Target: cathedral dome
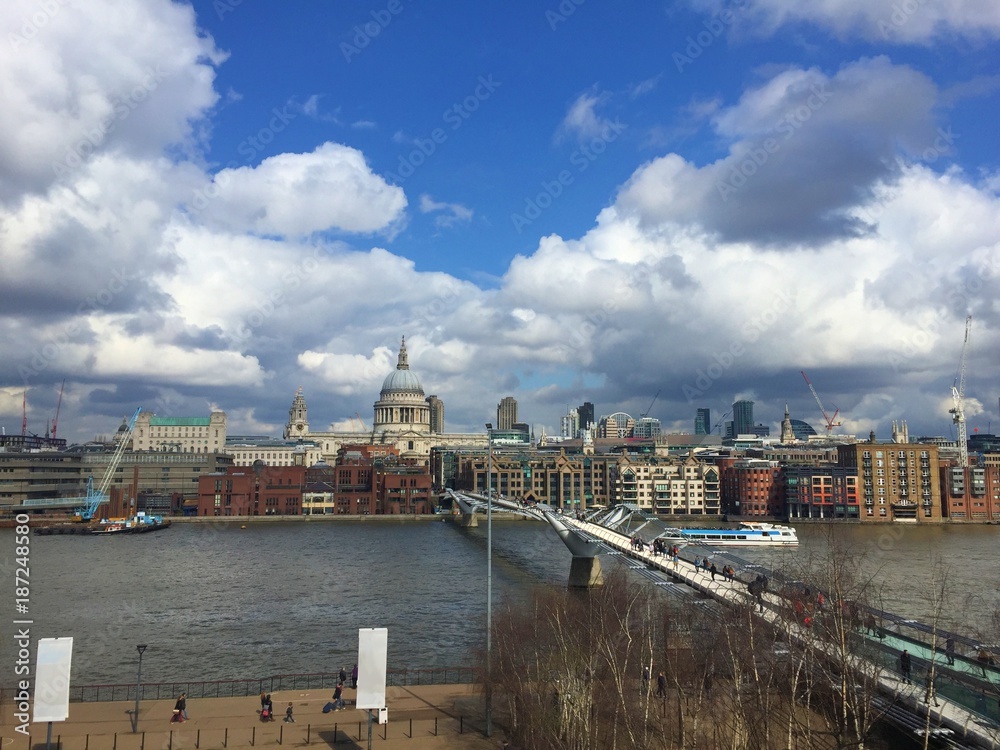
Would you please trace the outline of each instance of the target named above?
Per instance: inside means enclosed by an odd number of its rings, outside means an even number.
[[[383,398],[387,394],[395,393],[423,394],[422,386],[418,378],[409,368],[404,337],[400,347],[396,369],[385,378],[381,391]]]
[[[385,379],[382,386],[382,393],[393,392],[418,392],[423,393],[422,385],[416,375],[411,370],[399,370],[397,369],[388,375]]]

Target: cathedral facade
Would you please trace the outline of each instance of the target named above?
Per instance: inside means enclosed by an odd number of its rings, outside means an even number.
[[[370,431],[338,431],[316,432],[310,430],[306,402],[301,387],[295,394],[283,435],[287,439],[300,439],[314,443],[316,448],[308,450],[308,465],[320,459],[332,465],[340,448],[345,445],[370,444],[393,445],[402,457],[427,462],[432,448],[438,446],[453,447],[486,448],[489,441],[485,433],[444,433],[443,428],[444,403],[436,395],[426,396],[420,380],[410,368],[404,337],[399,350],[396,368],[384,378],[378,400],[374,403],[372,427]]]

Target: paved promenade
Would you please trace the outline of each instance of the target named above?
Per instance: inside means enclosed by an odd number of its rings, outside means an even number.
[[[71,703],[69,720],[52,724],[52,748],[56,750],[57,737],[63,750],[210,750],[315,746],[347,749],[368,748],[367,711],[353,709],[354,691],[346,690],[347,708],[324,714],[321,709],[331,698],[332,690],[286,691],[271,694],[277,720],[263,723],[259,717],[259,696],[188,700],[189,721],[170,724],[174,700],[146,700],[141,703],[137,735],[132,733],[130,712],[134,702]],[[475,686],[463,685],[387,687],[388,725],[372,724],[372,747],[381,750],[495,750],[503,746],[504,733],[495,727],[491,740],[482,734],[482,700]],[[28,750],[45,747],[47,724],[30,724],[30,738],[16,732],[12,705],[4,705],[0,727],[2,750]],[[282,721],[288,702],[293,702],[295,724]]]

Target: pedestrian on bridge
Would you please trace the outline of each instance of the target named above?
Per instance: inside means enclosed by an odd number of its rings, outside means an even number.
[[[664,673],[662,670],[658,673],[657,680],[657,697],[662,698],[666,698],[666,678]]]
[[[912,669],[910,653],[904,649],[899,658],[900,670],[905,684],[911,684],[911,667]]]
[[[764,613],[764,602],[763,597],[764,585],[761,579],[762,575],[758,575],[756,579],[748,584],[748,588],[750,595],[757,601],[760,613]]]
[[[650,683],[650,669],[648,665],[643,668],[642,679],[642,691],[644,695],[648,695]]]
[[[955,663],[954,654],[955,656],[955,645],[954,638],[949,637],[946,642],[945,652],[948,665],[953,666]]]

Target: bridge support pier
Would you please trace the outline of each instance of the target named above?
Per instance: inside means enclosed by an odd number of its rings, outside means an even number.
[[[603,577],[599,557],[573,557],[571,567],[568,584],[568,588],[595,588],[603,585]]]
[[[478,527],[478,517],[476,513],[472,512],[473,513],[462,513],[459,523],[460,527]]]

